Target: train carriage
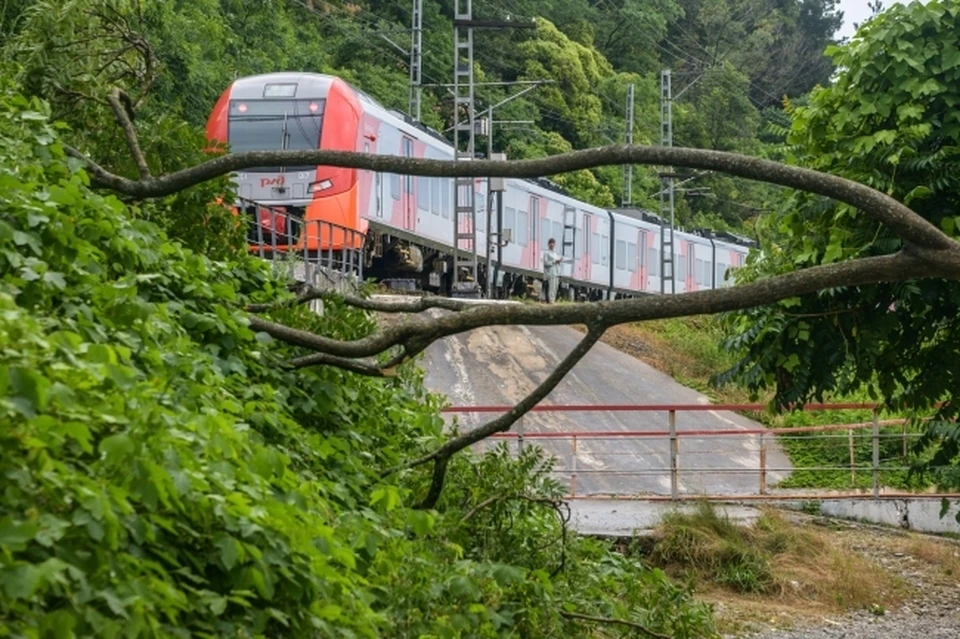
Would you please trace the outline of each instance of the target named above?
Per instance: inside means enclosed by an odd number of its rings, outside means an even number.
[[[265,254],[273,250],[312,253],[362,250],[368,267],[364,275],[415,282],[416,287],[448,294],[453,237],[454,180],[323,166],[263,167],[242,170],[235,176],[239,199],[234,208],[251,220],[250,247]],[[647,215],[605,209],[580,201],[545,179],[507,179],[501,202],[488,196],[486,179],[474,179],[476,205],[476,239],[482,265],[489,231],[510,237],[493,252],[499,294],[526,293],[542,279],[542,255],[551,237],[565,258],[561,271],[561,288],[569,298],[592,299],[660,293],[660,225]],[[384,106],[338,77],[314,73],[284,72],[239,78],[224,91],[208,118],[207,138],[229,144],[231,151],[326,149],[445,160],[453,159],[453,149],[441,135]],[[723,286],[728,269],[741,265],[750,243],[738,237],[674,232],[675,293]],[[486,269],[479,269],[483,285]]]

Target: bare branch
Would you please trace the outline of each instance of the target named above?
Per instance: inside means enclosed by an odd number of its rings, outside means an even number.
[[[542,383],[517,404],[503,415],[467,433],[448,442],[433,452],[396,469],[411,468],[434,460],[434,469],[432,481],[427,495],[417,508],[433,508],[439,499],[443,488],[448,461],[456,453],[496,433],[506,431],[550,393],[566,375],[587,353],[602,336],[605,329],[589,325],[587,334]],[[386,471],[385,475],[391,475],[392,471]]]
[[[251,316],[251,328],[263,331],[284,342],[341,357],[354,358],[371,357],[397,345],[406,345],[408,356],[412,356],[436,340],[485,326],[504,325],[562,325],[581,324],[606,328],[623,323],[734,311],[763,305],[829,288],[848,287],[929,277],[944,277],[960,279],[960,249],[931,251],[912,249],[892,255],[872,257],[814,267],[766,278],[744,285],[666,296],[651,296],[621,300],[553,305],[495,304],[479,304],[458,313],[432,318],[414,317],[358,340],[344,341],[324,337]]]
[[[255,151],[225,155],[196,166],[161,177],[136,181],[110,174],[97,176],[99,185],[138,198],[162,197],[232,172],[257,166],[319,165],[362,169],[379,172],[438,177],[536,177],[553,175],[602,166],[628,164],[673,166],[714,171],[797,189],[833,198],[858,208],[897,232],[904,240],[929,248],[952,248],[957,244],[929,222],[895,199],[867,186],[847,179],[813,170],[733,153],[677,147],[622,145],[612,145],[543,158],[515,161],[476,160],[468,163],[341,151],[317,150],[293,151]]]
[[[359,360],[338,357],[322,353],[317,353],[287,361],[284,366],[295,370],[315,366],[324,365],[333,366],[354,373],[371,377],[387,378],[396,376],[395,366],[389,365],[382,367]]]
[[[650,637],[657,639],[673,639],[668,635],[653,631],[636,622],[620,619],[595,616],[565,611],[560,611],[560,615],[568,618],[606,624],[610,624],[627,626],[633,628]]]
[[[566,520],[559,511],[560,506],[563,502],[559,500],[542,497],[537,497],[520,494],[514,494],[510,495],[495,495],[487,498],[476,505],[469,511],[465,514],[460,523],[465,523],[475,516],[479,512],[495,503],[502,501],[517,500],[523,500],[531,503],[548,504],[556,510],[562,521]]]
[[[473,303],[455,299],[440,297],[413,297],[408,299],[390,300],[376,300],[347,295],[333,291],[324,291],[310,287],[296,298],[275,304],[252,304],[245,307],[247,312],[264,312],[274,309],[309,303],[317,299],[337,301],[341,302],[349,306],[368,311],[384,313],[416,313],[433,308],[454,311],[460,311],[476,306],[477,302]]]
[[[126,97],[119,88],[114,88],[110,93],[107,99],[114,113],[118,123],[123,130],[132,156],[138,167],[142,181],[151,179],[151,174],[146,160],[139,143],[135,129],[130,116],[125,107],[121,102],[121,96]],[[129,97],[127,101],[129,104]]]

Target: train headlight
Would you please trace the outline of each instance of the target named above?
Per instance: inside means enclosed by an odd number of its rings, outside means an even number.
[[[318,182],[312,182],[308,187],[308,192],[314,193],[329,189],[333,186],[331,179],[325,179]]]

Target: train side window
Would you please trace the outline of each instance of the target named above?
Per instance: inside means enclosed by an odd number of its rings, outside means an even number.
[[[438,178],[430,178],[431,192],[431,197],[432,213],[438,216],[442,208],[441,195],[441,180]]]
[[[392,200],[393,199],[397,201],[401,200],[400,191],[400,176],[397,174],[390,174],[390,188]]]
[[[547,242],[551,237],[551,221],[544,217],[541,221],[541,240],[545,248]]]
[[[441,214],[444,219],[450,219],[451,213],[455,204],[454,199],[454,179],[444,179],[444,189],[443,187],[444,202],[442,206]]]
[[[647,252],[648,257],[649,275],[655,277],[659,275],[659,251],[654,247],[650,247]]]
[[[677,279],[684,280],[686,279],[686,259],[683,258],[686,257],[678,253],[674,257],[674,263],[677,268],[677,274],[676,272]]]
[[[563,243],[567,238],[564,237],[564,231],[563,224],[559,222],[554,221],[551,223],[552,235],[555,239],[557,244],[555,248],[559,251],[561,255],[565,255],[567,250]]]
[[[595,265],[600,263],[600,235],[597,233],[593,233],[592,236],[593,240],[592,261]]]
[[[609,252],[609,236],[601,234],[601,242],[600,246],[601,252],[601,263],[604,265],[608,264],[610,259]]]
[[[504,207],[503,224],[503,232],[509,229],[514,231],[513,233],[512,242],[517,243],[516,222],[516,209],[509,207]]]
[[[430,191],[427,177],[417,176],[417,204],[418,208],[428,213],[430,209]]]
[[[637,245],[633,243],[627,243],[627,267],[630,272],[635,272],[637,269]]]
[[[618,270],[626,270],[626,242],[623,240],[617,240],[615,250],[615,268]]]
[[[527,246],[529,239],[529,213],[520,209],[517,213],[516,228],[516,241],[519,246]]]

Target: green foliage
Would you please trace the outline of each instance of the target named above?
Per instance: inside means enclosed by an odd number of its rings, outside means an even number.
[[[866,24],[849,45],[830,50],[842,72],[833,86],[814,91],[807,106],[793,108],[788,156],[793,162],[863,182],[900,200],[951,235],[958,235],[955,214],[960,206],[960,92],[960,6],[953,0],[897,5]],[[743,356],[730,373],[754,389],[775,388],[777,406],[863,391],[888,401],[892,408],[928,415],[935,403],[951,400],[960,373],[956,329],[960,300],[955,284],[938,281],[920,281],[897,284],[836,289],[729,316],[729,325],[734,335],[727,344]],[[896,252],[903,241],[851,207],[808,195],[793,194],[779,213],[761,223],[762,251],[751,255],[737,279],[743,282],[812,265]],[[958,446],[954,407],[942,409],[918,447],[943,443],[929,463],[938,468],[940,481],[955,483]]]
[[[709,608],[693,603],[690,592],[597,542],[572,538],[542,500],[557,498],[557,485],[547,479],[551,465],[536,448],[515,460],[500,452],[476,459],[464,453],[453,462],[441,510],[421,511],[409,507],[430,479],[422,469],[384,480],[380,472],[443,441],[438,397],[425,393],[422,372],[409,364],[390,382],[360,377],[330,368],[292,372],[279,364],[298,351],[250,330],[242,305],[290,296],[269,265],[241,254],[217,261],[184,248],[116,198],[93,194],[78,161],[67,158],[59,138],[62,127],[48,124],[48,105],[2,87],[0,101],[0,351],[0,460],[0,634],[15,636],[214,636],[371,637],[385,635],[434,637],[585,636],[591,631],[559,614],[562,609],[632,619],[679,638],[714,636]],[[298,327],[343,340],[367,335],[376,325],[365,313],[330,302],[321,317],[300,306],[278,310],[271,316]]]
[[[537,29],[484,30],[476,33],[476,80],[492,84],[477,87],[478,108],[501,103],[517,90],[498,81],[554,80],[497,108],[495,119],[533,124],[505,124],[494,127],[494,147],[520,159],[623,141],[627,84],[636,85],[634,142],[660,143],[660,70],[674,69],[676,143],[765,155],[768,149],[757,141],[758,105],[777,109],[783,93],[798,97],[830,74],[829,60],[821,54],[837,25],[832,0],[785,0],[772,9],[758,5],[762,0],[516,0],[509,9],[513,19],[538,18]],[[7,1],[0,16],[0,35],[9,29],[0,57],[23,66],[18,75],[30,94],[44,97],[73,128],[71,142],[110,169],[132,178],[137,172],[103,97],[115,85],[125,90],[137,105],[135,123],[151,165],[180,166],[200,161],[204,156],[188,145],[188,134],[197,136],[218,96],[235,77],[280,70],[335,73],[393,108],[407,110],[409,8],[398,3],[315,3],[312,11],[304,1],[175,0],[40,0],[34,3]],[[680,224],[739,230],[776,196],[765,187],[711,175],[695,184],[711,190],[690,195],[677,192],[677,218]],[[234,250],[232,228],[209,207],[210,197],[229,192],[226,180],[185,194],[181,200],[154,207],[145,214],[186,246],[204,252],[222,246]],[[453,34],[449,2],[425,0],[424,15],[424,81],[432,85],[450,82]],[[619,205],[623,188],[621,167],[587,170],[557,180],[574,195],[600,206]],[[422,121],[446,131],[454,118],[445,88],[427,87],[423,92]],[[661,185],[654,168],[636,167],[630,201],[656,211]],[[504,7],[477,5],[477,18],[504,19]],[[179,130],[185,120],[197,133]]]

